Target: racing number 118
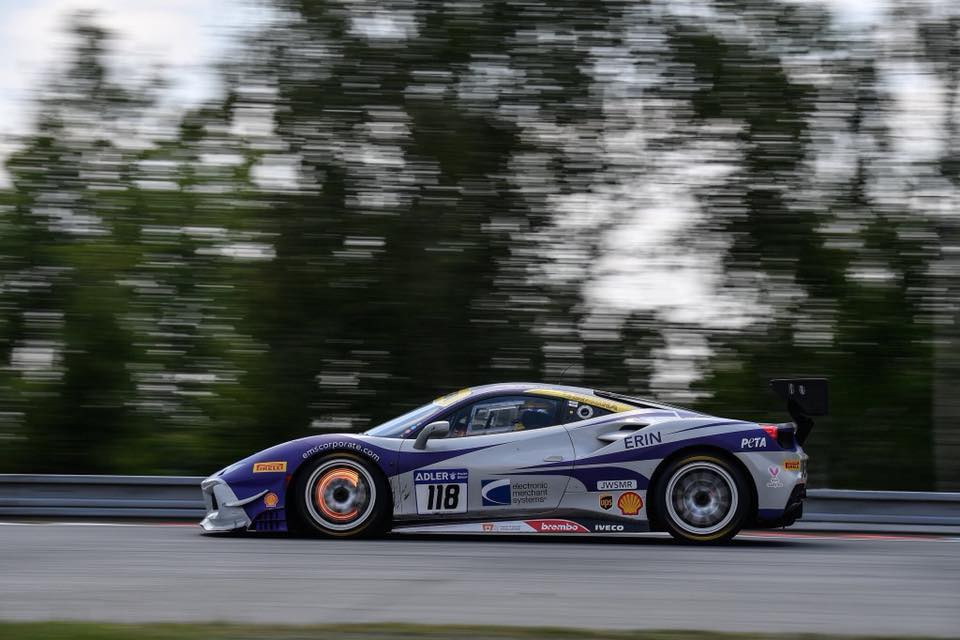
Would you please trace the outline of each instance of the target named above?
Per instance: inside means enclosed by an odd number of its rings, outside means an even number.
[[[441,513],[445,514],[462,513],[467,512],[467,482],[431,482],[429,483],[417,483],[416,489],[417,513],[422,514],[432,514]]]
[[[452,510],[457,508],[459,504],[460,488],[460,484],[432,484],[428,486],[428,510],[435,511],[448,510]]]

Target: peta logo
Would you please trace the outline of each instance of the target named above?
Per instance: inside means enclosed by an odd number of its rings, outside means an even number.
[[[741,439],[741,449],[752,449],[767,448],[767,441],[766,437],[750,437]]]

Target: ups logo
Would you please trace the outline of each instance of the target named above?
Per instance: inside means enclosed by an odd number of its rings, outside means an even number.
[[[607,510],[611,509],[613,505],[613,499],[612,495],[608,494],[604,494],[599,497],[599,504],[602,509]]]

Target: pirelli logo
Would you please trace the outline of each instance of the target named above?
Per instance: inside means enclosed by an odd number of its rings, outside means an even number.
[[[275,462],[261,462],[253,464],[253,473],[278,472],[285,472],[287,468],[287,461],[277,461]]]

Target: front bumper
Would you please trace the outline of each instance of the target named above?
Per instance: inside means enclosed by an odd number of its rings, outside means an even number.
[[[246,529],[250,526],[251,522],[243,506],[263,496],[267,490],[243,500],[239,500],[232,489],[221,477],[209,477],[201,482],[201,487],[207,512],[205,518],[199,523],[205,532],[225,532]]]

